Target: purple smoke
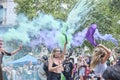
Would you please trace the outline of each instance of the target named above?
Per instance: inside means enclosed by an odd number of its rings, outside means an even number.
[[[57,31],[53,30],[48,31],[50,30],[42,30],[41,32],[40,30],[36,37],[36,39],[33,39],[30,44],[30,46],[34,47],[34,46],[38,45],[43,44],[48,48],[52,48],[52,49],[58,46],[57,44],[58,44],[55,38]]]
[[[101,35],[98,30],[99,29],[96,29],[94,37],[96,38],[94,39],[99,39],[103,40],[110,41],[116,45],[117,47],[118,45],[118,41],[110,34]]]
[[[93,46],[97,46],[97,44],[94,39],[94,35],[96,28],[97,30],[97,25],[96,24],[92,24],[88,29],[88,30],[85,37],[86,37],[86,38]]]
[[[81,32],[79,32],[74,35],[71,43],[73,47],[77,47],[82,45],[84,43],[86,32],[87,32],[87,28],[86,28]]]

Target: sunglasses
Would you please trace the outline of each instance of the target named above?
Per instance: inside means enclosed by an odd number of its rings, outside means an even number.
[[[62,53],[62,50],[54,50],[54,53]]]

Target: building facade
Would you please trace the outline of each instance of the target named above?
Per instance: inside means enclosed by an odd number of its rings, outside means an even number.
[[[3,25],[14,25],[15,23],[16,18],[15,9],[14,9],[16,5],[13,0],[0,0],[0,24]]]

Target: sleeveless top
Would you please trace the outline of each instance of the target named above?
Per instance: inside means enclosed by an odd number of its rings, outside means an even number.
[[[107,64],[105,63],[101,64],[103,63],[99,63],[99,65],[98,63],[94,69],[95,74],[101,74],[101,76],[106,69],[107,68]]]
[[[7,56],[11,56],[11,53],[9,53],[5,51],[6,52],[0,52],[0,66],[2,64],[2,60],[4,55],[6,54]]]
[[[59,66],[53,62],[52,67],[54,67]]]
[[[5,52],[6,55],[11,56],[11,53],[9,53],[5,51],[3,54],[3,52],[0,52],[0,80],[3,80],[2,70],[2,66],[1,68],[2,60]]]

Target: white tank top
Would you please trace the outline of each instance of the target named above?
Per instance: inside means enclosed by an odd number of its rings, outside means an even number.
[[[105,63],[101,64],[100,62],[99,65],[98,63],[94,69],[95,74],[101,74],[101,76],[106,69],[107,67],[107,64]]]

